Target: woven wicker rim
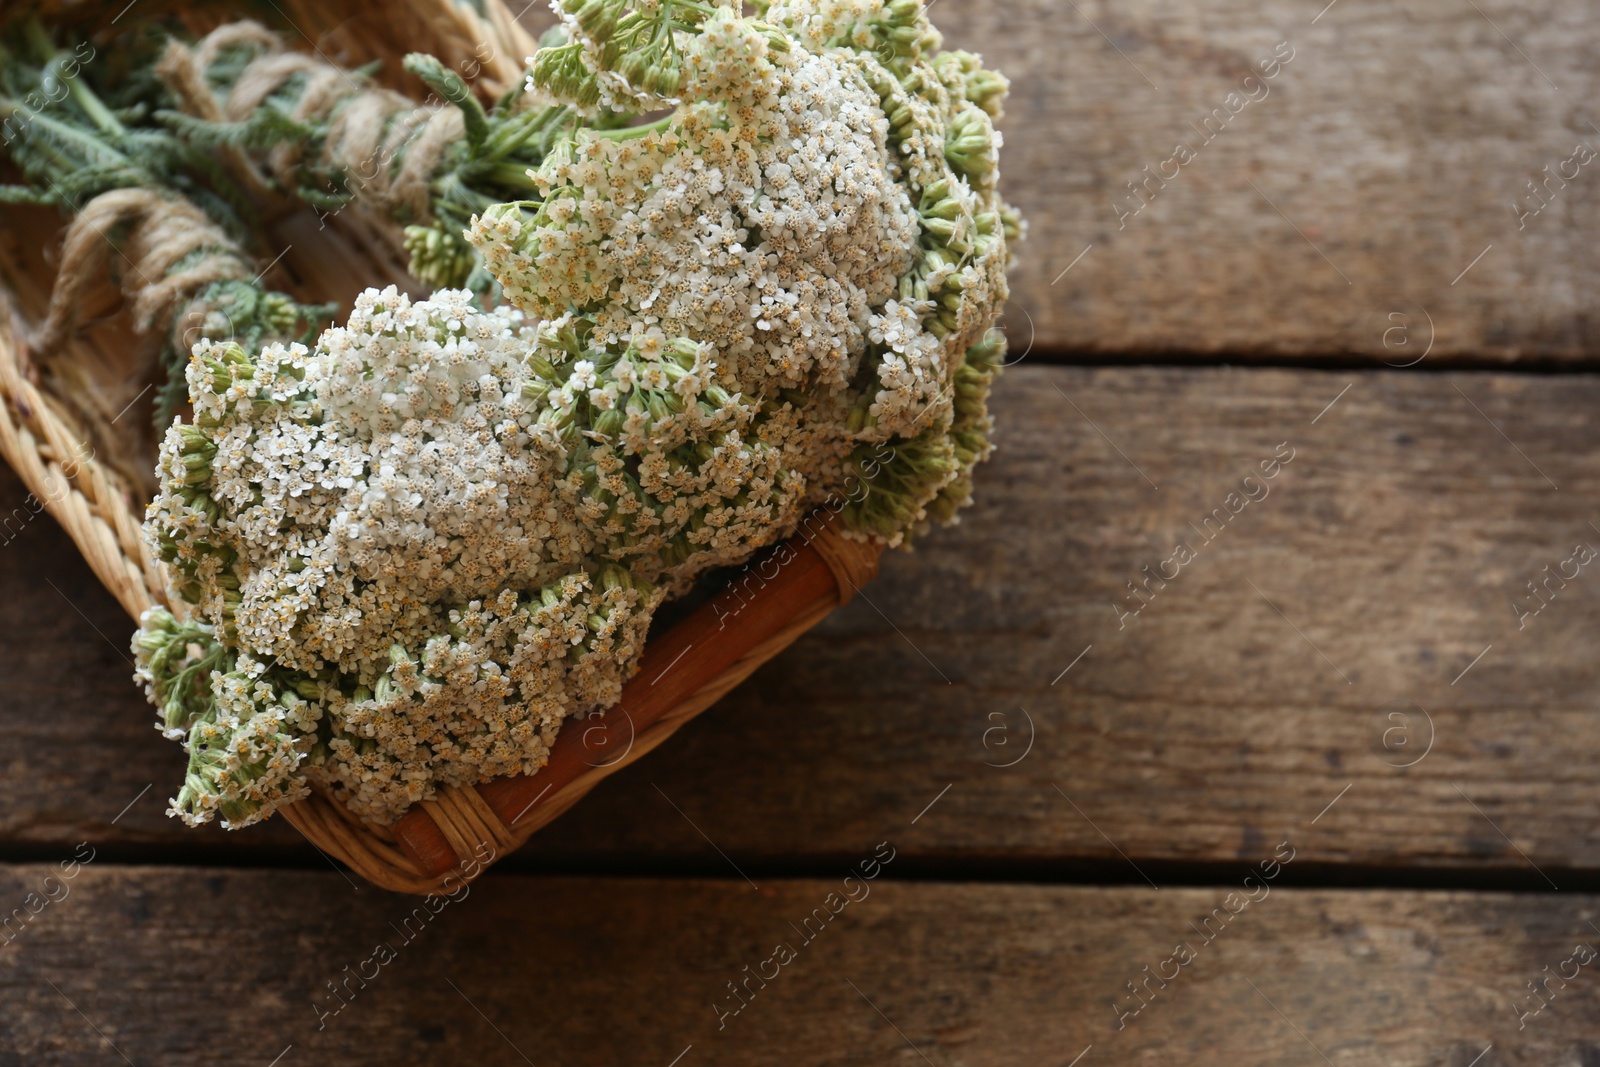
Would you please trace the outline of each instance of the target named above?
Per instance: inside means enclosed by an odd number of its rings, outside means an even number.
[[[513,828],[504,824],[474,788],[445,787],[423,805],[449,840],[461,863],[455,871],[430,879],[390,836],[364,824],[341,804],[317,792],[279,811],[312,844],[379,887],[413,894],[445,894],[526,842],[530,835],[567,810],[603,779],[654,749],[691,718],[706,710],[823,618],[875,575],[879,550],[874,544],[845,539],[826,523],[807,537],[837,581],[838,600],[811,606],[637,736],[627,756],[592,771],[558,791]],[[96,575],[134,619],[156,603],[167,603],[164,568],[145,553],[132,507],[134,494],[115,470],[95,460],[70,410],[35,384],[29,376],[28,349],[19,339],[15,319],[0,327],[0,453],[72,539]]]

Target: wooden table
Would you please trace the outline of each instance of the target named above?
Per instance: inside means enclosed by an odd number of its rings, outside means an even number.
[[[1095,2],[943,0],[934,11],[951,44],[977,49],[1014,77],[1004,182],[1033,223],[1007,321],[1018,363],[996,388],[999,448],[962,523],[892,557],[868,593],[457,899],[428,907],[351,882],[279,822],[236,834],[188,831],[162,813],[181,766],[129,679],[127,622],[48,519],[34,521],[14,478],[0,479],[0,623],[4,628],[0,819],[0,1064],[870,1064],[1589,1065],[1600,1063],[1600,740],[1595,635],[1600,618],[1600,388],[1595,359],[1600,171],[1575,145],[1600,146],[1600,25],[1580,0]],[[1252,63],[1278,55],[1276,77],[1247,82]]]

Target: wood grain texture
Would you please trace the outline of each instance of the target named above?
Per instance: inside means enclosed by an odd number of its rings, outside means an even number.
[[[1004,130],[1003,189],[1032,222],[1007,322],[1014,341],[1115,355],[1146,350],[1234,359],[1345,355],[1404,366],[1432,345],[1431,360],[1593,360],[1598,336],[1591,305],[1600,270],[1592,235],[1600,218],[1600,160],[1567,163],[1580,143],[1600,150],[1592,102],[1600,92],[1600,31],[1583,0],[1484,1],[1414,0],[1382,5],[1302,0],[1139,0],[1135,2],[942,0],[932,12],[950,47],[974,49],[1014,80]],[[1294,56],[1261,85],[1258,66],[1282,41]],[[1528,187],[1565,163],[1570,182],[1557,175],[1537,200]],[[1171,179],[1143,187],[1144,208],[1127,184],[1147,181],[1146,167]],[[1194,154],[1187,163],[1168,163],[1181,143]]]
[[[614,777],[508,863],[526,869],[677,864],[729,873],[717,848],[742,865],[811,869],[874,843],[884,821],[923,814],[898,843],[906,862],[970,871],[1000,860],[1141,877],[1123,861],[1232,862],[1295,830],[1305,864],[1411,866],[1509,872],[1531,888],[1600,866],[1595,802],[1600,770],[1595,628],[1600,619],[1600,576],[1590,564],[1520,629],[1511,602],[1584,543],[1600,547],[1600,459],[1594,419],[1600,379],[1583,376],[1023,367],[1004,376],[996,394],[999,449],[963,522],[885,560],[884,575],[859,598],[658,751]],[[295,835],[274,823],[239,834],[193,834],[160,813],[180,774],[179,752],[155,733],[120,652],[128,628],[48,521],[36,521],[0,550],[0,624],[25,637],[1,665],[0,750],[6,753],[0,843],[23,856],[86,839],[120,849],[194,849],[186,855],[284,855]],[[1197,555],[1135,618],[1126,583],[1168,560],[1181,540]],[[1228,517],[1228,493],[1282,445],[1295,452],[1259,500]],[[1216,508],[1230,521],[1209,543],[1192,529]],[[152,781],[155,787],[113,825],[110,820]]]
[[[855,882],[856,901],[809,925],[810,944],[794,929],[842,888],[842,880],[745,882],[543,879],[493,874],[433,916],[414,918],[417,901],[350,887],[334,874],[100,867],[83,868],[0,954],[0,990],[8,1007],[0,1063],[39,1066],[88,1063],[243,1064],[443,1064],[854,1065],[1066,1065],[1087,1048],[1080,1066],[1154,1062],[1256,1064],[1354,1064],[1586,1067],[1599,1058],[1600,964],[1562,966],[1578,944],[1596,946],[1596,897],[1267,889],[1263,899],[1222,920],[1230,887],[1171,890]],[[20,866],[0,870],[0,899],[8,908],[40,890],[53,866]],[[1536,1006],[1525,988],[1548,968],[1577,974],[1521,1029],[1514,1005]],[[1117,1030],[1118,1014],[1140,1004],[1124,987],[1148,966],[1176,976]],[[764,968],[739,1014],[718,1017],[738,1005],[726,984]],[[782,967],[762,964],[786,941],[796,957]],[[1180,942],[1192,946],[1187,966],[1163,965]],[[349,980],[342,1010],[326,984]]]
[[[1596,167],[1573,158],[1580,143],[1600,151],[1599,117],[1587,105],[1600,91],[1594,59],[1600,38],[1581,0],[1463,5],[1447,0],[1412,0],[1371,10],[1297,0],[1143,0],[1139,3],[942,0],[933,14],[949,45],[979,52],[1013,79],[1004,162],[1006,192],[1031,220],[1006,327],[1019,346],[1111,354],[1152,351],[1206,358],[1352,357],[1400,367],[1421,356],[1448,362],[1594,361],[1598,329],[1588,301],[1600,280],[1600,260],[1587,237],[1600,221],[1600,198],[1590,187]],[[1282,41],[1294,55],[1262,88],[1259,69]],[[541,4],[522,16],[536,32],[553,20]],[[1190,163],[1163,166],[1181,142],[1195,154]]]
[[[961,526],[929,537],[915,555],[890,557],[867,602],[850,606],[631,778],[534,845],[532,855],[593,854],[601,827],[607,848],[646,854],[705,847],[696,827],[734,857],[780,859],[804,840],[826,854],[859,849],[884,809],[914,815],[951,786],[903,842],[908,852],[951,859],[1086,857],[1119,866],[1124,854],[1208,861],[1251,854],[1262,842],[1303,824],[1310,861],[1511,868],[1544,885],[1529,866],[1600,866],[1594,637],[1600,590],[1586,569],[1520,630],[1511,601],[1580,542],[1600,546],[1594,511],[1600,471],[1592,412],[1600,394],[1595,378],[1032,369],[1013,372],[1000,388],[1000,450]],[[1209,544],[1193,529],[1283,442],[1297,451],[1262,501],[1250,504]],[[1138,603],[1124,584],[1169,559],[1180,541],[1199,555],[1132,620],[1118,615]],[[1027,740],[1025,710],[1036,728],[1032,751],[1012,768]],[[683,806],[687,821],[661,802],[652,783]]]

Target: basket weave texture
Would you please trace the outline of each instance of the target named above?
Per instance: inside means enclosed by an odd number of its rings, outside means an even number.
[[[840,536],[821,512],[714,600],[647,646],[641,665],[616,708],[564,726],[544,772],[462,788],[446,787],[387,830],[368,825],[319,792],[280,810],[311,843],[379,887],[418,895],[449,892],[525,842],[532,833],[568,809],[602,779],[649,752],[845,601],[877,573],[878,547]],[[37,207],[0,210],[0,454],[73,541],[97,577],[135,620],[149,607],[171,604],[164,567],[147,553],[139,531],[151,490],[156,446],[147,401],[155,372],[148,339],[139,339],[109,284],[99,296],[98,319],[47,353],[29,345],[44,317],[53,270],[43,252],[58,243],[61,219]],[[476,87],[489,98],[513,82],[536,43],[499,0],[485,0],[482,14],[451,0],[391,0],[387,2],[287,0],[280,5],[287,39],[348,67],[376,60],[393,76],[407,51],[429,51],[457,69],[477,73]],[[266,213],[268,232],[288,247],[272,280],[301,299],[342,301],[369,286],[417,287],[405,273],[399,228],[353,204],[329,221],[285,205]],[[221,5],[150,6],[180,17],[196,35],[242,13]],[[597,731],[602,744],[624,748],[623,755],[593,760]],[[82,26],[82,8],[74,5],[57,13]]]

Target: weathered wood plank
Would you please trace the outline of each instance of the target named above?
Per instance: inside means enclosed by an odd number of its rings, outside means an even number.
[[[1183,890],[945,885],[853,880],[846,904],[845,863],[829,881],[724,882],[548,879],[493,875],[432,916],[414,901],[348,886],[334,874],[89,867],[47,889],[57,895],[0,954],[0,988],[7,1006],[0,1061],[9,1064],[149,1063],[536,1064],[969,1064],[1108,1064],[1177,1061],[1239,1064],[1330,1063],[1546,1065],[1595,1063],[1600,981],[1573,948],[1600,944],[1593,922],[1600,897],[1290,890],[1254,880],[1255,904],[1243,899],[1243,877],[1273,855],[1273,842],[1221,887]],[[0,869],[0,900],[8,909],[46,890],[49,866]],[[1541,1012],[1525,984],[1557,973]],[[757,972],[741,1002],[727,986]],[[779,966],[773,952],[786,942],[794,958]],[[1172,954],[1183,943],[1193,956],[1180,967]],[[347,982],[348,999],[337,999],[327,984]],[[880,829],[898,837],[902,818]],[[1144,1005],[1124,984],[1139,982]]]
[[[1032,228],[1016,278],[1008,329],[1020,347],[1113,354],[1153,351],[1207,358],[1350,356],[1402,367],[1420,356],[1451,362],[1593,361],[1600,333],[1587,299],[1600,283],[1600,256],[1592,246],[1600,200],[1590,189],[1600,134],[1586,108],[1600,91],[1592,56],[1600,33],[1582,0],[1471,4],[1420,0],[1368,10],[1305,0],[1144,0],[1140,3],[942,0],[933,13],[950,46],[978,51],[1013,79],[1004,162],[1006,194],[1027,212]],[[536,30],[552,21],[543,4],[534,4],[523,15]]]
[[[954,859],[1150,856],[1199,860],[1241,856],[1341,797],[1304,841],[1314,861],[1517,867],[1542,886],[1516,849],[1540,866],[1600,867],[1594,808],[1597,768],[1595,629],[1600,593],[1587,568],[1519,631],[1511,603],[1581,543],[1600,546],[1592,508],[1600,478],[1593,417],[1600,381],[1493,376],[1050,370],[1015,372],[1001,389],[1000,450],[963,525],[890,562],[866,602],[853,605],[699,724],[681,742],[533,847],[553,855],[594,854],[584,836],[606,827],[605,847],[640,854],[706,847],[695,829],[654,794],[657,783],[716,844],[736,856],[779,858],[803,840],[828,853],[858,848],[884,809],[914,814],[952,785],[904,843],[908,851]],[[1295,457],[1209,544],[1194,528],[1284,443]],[[1181,541],[1198,554],[1135,618],[1127,583],[1168,561]],[[1027,740],[1028,715],[1036,728],[1033,750],[1011,769]]]
[[[942,0],[933,14],[949,46],[974,50],[1013,79],[1003,160],[1005,190],[1031,220],[1006,325],[1019,349],[1271,358],[1344,355],[1404,367],[1426,352],[1434,362],[1593,361],[1598,333],[1587,299],[1600,282],[1600,260],[1587,237],[1600,219],[1600,199],[1589,188],[1600,137],[1584,108],[1600,89],[1592,59],[1597,31],[1587,6],[1575,0],[1467,5],[1431,0],[1359,10],[1296,0],[1146,0],[1140,3]]]
[[[1371,6],[1298,0],[1142,0],[1138,3],[944,0],[932,11],[950,46],[974,49],[1014,80],[1005,123],[1004,189],[1032,220],[1008,322],[1019,342],[1034,328],[1038,346],[1120,354],[1141,351],[1274,357],[1351,354],[1404,366],[1430,348],[1433,360],[1593,359],[1598,334],[1589,301],[1600,279],[1593,234],[1600,217],[1594,162],[1600,138],[1587,107],[1600,92],[1593,8],[1579,0],[1467,4],[1438,0]]]
[[[1499,870],[1545,887],[1537,870],[1600,869],[1593,798],[1600,787],[1600,734],[1595,715],[1600,584],[1589,564],[1520,630],[1511,603],[1537,604],[1525,586],[1571,557],[1577,542],[1600,546],[1597,377],[1208,370],[1023,368],[1004,377],[997,395],[1000,447],[962,524],[888,560],[883,577],[860,599],[649,758],[612,779],[510,863],[616,867],[678,862],[726,870],[702,832],[737,861],[804,866],[864,848],[887,816],[910,818],[939,798],[899,845],[911,864],[1087,863],[1137,878],[1119,856],[1180,862],[1233,861],[1338,802],[1299,838],[1308,864],[1387,864]],[[179,777],[180,754],[153,731],[119,650],[129,628],[46,519],[0,548],[0,617],[15,646],[0,666],[0,750],[6,753],[0,844],[29,852],[87,839],[130,848],[271,849],[295,845],[283,827],[195,836],[160,813]],[[1169,559],[1180,540],[1197,555],[1135,618],[1118,616],[1139,604],[1124,584]],[[1229,493],[1282,446],[1294,456],[1236,517],[1228,516]],[[1193,528],[1216,508],[1230,521],[1208,544]],[[155,786],[113,826],[110,820],[152,781]]]

